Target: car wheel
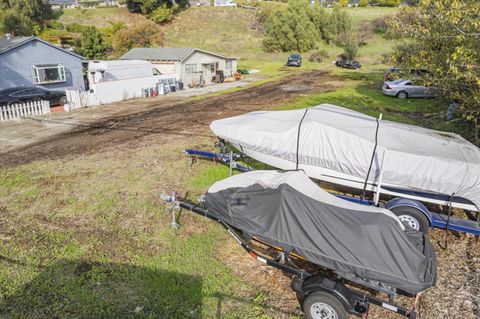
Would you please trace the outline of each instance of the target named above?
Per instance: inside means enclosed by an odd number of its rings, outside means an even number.
[[[315,291],[307,296],[303,303],[303,310],[307,319],[347,319],[347,312],[345,308],[338,299],[329,293],[322,291]]]
[[[63,105],[67,104],[67,100],[66,96],[62,96],[59,101],[59,105],[63,106]]]
[[[404,206],[401,206],[390,209],[402,222],[410,227],[423,233],[427,233],[429,228],[430,224],[426,216],[421,212],[419,210],[412,207]]]
[[[397,94],[397,98],[402,99],[407,99],[408,97],[408,96],[407,92],[403,91],[401,91]]]

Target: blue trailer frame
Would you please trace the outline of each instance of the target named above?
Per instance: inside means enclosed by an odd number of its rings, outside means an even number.
[[[431,228],[437,228],[447,230],[452,230],[476,235],[480,235],[480,221],[469,220],[438,213],[432,212],[423,204],[419,201],[412,199],[397,197],[384,204],[387,209],[393,209],[397,207],[411,207],[422,213],[427,219]],[[184,152],[192,157],[200,157],[209,159],[230,166],[230,175],[234,168],[244,173],[252,170],[250,168],[237,161],[245,157],[241,155],[231,152],[227,154],[221,153],[222,152],[217,153],[192,149],[185,149]],[[365,205],[374,205],[373,201],[353,197],[345,195],[333,194],[336,196],[345,200]]]

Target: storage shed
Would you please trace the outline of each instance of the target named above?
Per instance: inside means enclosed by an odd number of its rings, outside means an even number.
[[[218,70],[222,70],[225,77],[230,77],[237,71],[237,59],[219,54],[195,48],[133,48],[119,59],[126,60],[144,60],[152,62],[162,74],[174,74],[179,81],[183,82],[185,86],[196,86],[202,83],[206,85],[210,84],[215,76]]]

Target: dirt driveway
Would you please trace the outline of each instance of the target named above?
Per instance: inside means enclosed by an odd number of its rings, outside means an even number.
[[[89,154],[111,147],[121,145],[135,146],[139,139],[153,137],[156,142],[165,143],[191,136],[211,136],[208,126],[212,120],[252,111],[266,109],[291,101],[303,94],[322,92],[335,89],[338,78],[323,71],[316,71],[299,75],[295,75],[276,81],[230,93],[199,99],[173,97],[169,98],[163,97],[150,100],[138,100],[101,107],[56,115],[40,120],[42,125],[32,120],[19,124],[1,126],[3,143],[9,142],[7,151],[0,154],[0,166],[12,166],[43,159],[55,159],[82,154]],[[26,146],[15,147],[15,140],[32,125],[41,127],[20,140],[18,144]],[[38,140],[32,144],[24,145],[29,138]]]

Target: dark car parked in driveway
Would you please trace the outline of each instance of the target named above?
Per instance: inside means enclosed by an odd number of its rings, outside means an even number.
[[[302,58],[300,54],[290,54],[287,61],[287,66],[295,66],[300,67],[302,63]]]
[[[41,87],[14,87],[16,88],[11,88],[0,91],[0,106],[10,105],[13,104],[34,101],[46,100],[49,101],[51,106],[56,105],[63,105],[67,102],[66,95],[65,91],[51,91]]]

